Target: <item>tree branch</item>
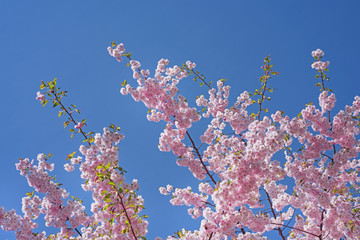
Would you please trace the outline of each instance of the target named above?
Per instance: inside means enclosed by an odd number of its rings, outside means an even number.
[[[214,184],[216,184],[216,182],[213,177],[210,173],[203,161],[200,153],[193,140],[187,130],[186,133],[190,140],[192,144],[193,148],[196,152],[202,165],[205,170],[207,174],[211,179]]]

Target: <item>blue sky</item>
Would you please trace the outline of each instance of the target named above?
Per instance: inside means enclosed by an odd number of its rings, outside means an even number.
[[[198,183],[187,169],[176,166],[174,155],[157,151],[158,138],[165,124],[146,121],[147,109],[140,103],[136,103],[128,96],[122,96],[119,92],[123,80],[131,80],[131,70],[108,55],[106,48],[112,41],[123,42],[127,50],[133,51],[133,58],[138,60],[153,73],[159,58],[168,58],[172,64],[182,65],[187,59],[197,63],[197,69],[211,80],[226,78],[231,86],[232,99],[245,90],[252,91],[259,86],[260,68],[263,58],[270,54],[276,70],[281,74],[273,80],[272,87],[278,90],[272,95],[270,111],[281,109],[291,116],[296,116],[305,104],[311,102],[317,103],[318,90],[315,86],[315,72],[310,66],[312,62],[311,51],[321,47],[325,52],[325,59],[330,61],[330,86],[337,95],[337,110],[352,102],[354,96],[360,94],[360,87],[358,74],[360,50],[359,14],[360,2],[355,0],[351,1],[291,1],[287,0],[269,1],[175,1],[171,0],[153,1],[122,1],[118,0],[96,1],[18,1],[2,0],[0,4],[0,78],[2,90],[0,97],[1,109],[1,150],[0,187],[1,195],[0,206],[21,212],[21,198],[31,189],[27,186],[26,179],[18,174],[14,165],[20,157],[36,158],[37,153],[53,153],[57,180],[65,185],[67,190],[85,201],[90,201],[90,194],[82,191],[78,171],[68,174],[63,167],[67,154],[77,150],[81,142],[80,136],[70,140],[68,132],[64,130],[56,111],[50,107],[43,108],[35,99],[41,80],[48,81],[56,77],[60,86],[70,94],[64,103],[77,105],[82,112],[80,117],[88,120],[88,130],[99,132],[110,123],[118,124],[127,138],[120,144],[120,163],[128,171],[127,179],[138,178],[140,186],[140,193],[145,199],[146,213],[149,217],[149,239],[159,236],[165,237],[182,228],[193,230],[198,228],[199,221],[193,221],[184,208],[170,205],[168,197],[159,194],[158,187],[170,184],[179,187],[191,186],[196,189]],[[206,92],[189,78],[180,84],[185,96],[191,99]],[[0,239],[13,239],[15,235],[0,230]],[[199,129],[207,127],[198,124]]]

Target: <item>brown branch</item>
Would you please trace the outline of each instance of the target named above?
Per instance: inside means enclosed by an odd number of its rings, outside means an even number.
[[[307,231],[294,227],[291,227],[283,224],[273,223],[269,223],[275,225],[284,226],[292,229],[306,233],[319,238],[319,235],[317,235]]]
[[[126,208],[123,202],[123,197],[122,199],[120,192],[119,194],[118,189],[116,192],[120,199],[120,203],[124,210],[125,215],[129,223],[131,230],[132,234],[134,237],[134,239],[137,239],[137,237],[133,228],[130,217],[129,217],[127,212],[126,209]]]
[[[209,84],[205,81],[205,77],[199,76],[197,72],[195,72],[192,68],[191,71],[194,75],[196,75],[197,78],[202,80],[203,83],[210,89],[212,89],[210,85],[211,84]]]
[[[323,74],[323,70],[320,71],[321,82],[322,80],[321,86],[322,84],[322,90],[325,91],[325,87],[324,80],[325,76]]]
[[[290,148],[290,147],[285,148],[287,149],[293,159],[295,159],[295,158]]]
[[[275,219],[276,219],[276,214],[273,208],[273,206],[269,195],[268,192],[264,189],[265,192],[267,196],[271,209],[272,212]],[[285,236],[284,236],[280,227],[278,227],[277,230],[278,231],[280,236],[281,236],[283,240],[285,240]]]
[[[264,101],[265,97],[264,95],[266,90],[267,78],[265,80],[265,84],[263,90],[261,94],[261,101],[259,103],[259,107],[258,118],[259,122],[261,117],[260,114],[261,116],[261,111],[263,110],[262,108],[262,104]],[[268,76],[267,74],[269,73],[267,71],[266,76]]]
[[[77,228],[75,228],[76,232],[82,237],[82,235]]]
[[[332,158],[329,156],[323,153],[320,154],[322,155],[329,158],[332,162],[334,161],[333,158]]]
[[[118,189],[116,192],[119,197],[121,201],[120,203],[124,210],[125,214],[126,217],[129,222],[132,233],[136,240],[137,238],[137,237],[133,228],[130,217],[129,217],[123,202],[123,197],[122,199],[120,192],[119,194]],[[71,120],[75,125],[77,124],[71,113],[68,112],[68,111],[62,103],[58,97],[54,92],[55,91],[51,91],[54,96],[56,101],[60,104],[62,109],[67,113]],[[85,139],[89,139],[87,137],[81,128],[79,129]],[[81,233],[75,228],[75,229],[80,235],[81,237]],[[91,146],[91,143],[88,141],[89,146]],[[110,178],[109,180],[111,180]]]
[[[187,130],[186,133],[190,140],[192,144],[193,148],[196,152],[202,165],[205,170],[207,174],[211,179],[214,184],[216,184],[216,182],[213,177],[210,173],[203,161],[200,153],[193,140]]]
[[[217,207],[215,205],[206,201],[205,203],[204,201],[204,203],[209,205],[213,207]]]
[[[262,109],[262,103],[264,102],[265,98],[265,93],[267,89],[267,80],[271,78],[270,76],[270,72],[272,72],[271,66],[269,66],[270,61],[271,60],[268,60],[269,62],[265,63],[265,66],[269,68],[265,71],[265,75],[264,75],[259,79],[264,78],[264,80],[260,82],[264,83],[263,84],[262,89],[261,95],[260,93],[261,99],[259,102],[259,106],[258,119],[260,122],[261,115],[261,111],[265,109]],[[269,57],[265,58],[268,59],[268,58]]]
[[[320,232],[319,236],[318,236],[320,240],[322,239],[323,226],[324,214],[325,210],[323,208],[321,215],[321,221],[320,228]]]
[[[69,112],[58,97],[54,91],[51,91],[51,92],[54,96],[56,101],[60,104],[61,108],[62,109],[64,110],[74,124],[77,125],[77,123],[70,112]],[[84,137],[87,141],[88,139],[88,138],[81,128],[79,128],[79,129],[81,133]],[[91,143],[88,141],[89,146],[91,146]]]
[[[74,228],[77,233],[82,237],[82,235],[80,231],[76,228]],[[69,217],[66,217],[66,220],[69,221],[70,220]],[[62,205],[60,205],[59,208],[62,209]]]
[[[245,140],[242,136],[242,134],[237,134],[240,136],[240,140],[246,145],[244,146],[247,146],[247,142]]]
[[[134,237],[134,239],[137,239],[137,237],[133,228],[131,221],[131,219],[128,214],[125,206],[123,202],[123,198],[122,198],[121,194],[117,188],[116,190],[117,195],[120,199],[120,203],[122,207],[124,210],[125,215],[129,223],[131,230],[132,234]],[[70,112],[67,109],[62,103],[60,99],[57,95],[54,90],[49,91],[52,93],[56,101],[57,102],[58,102],[61,107],[62,110],[64,110],[72,122],[76,125],[77,125],[77,123]],[[86,140],[88,140],[88,138],[84,132],[80,127],[79,130],[80,132]],[[81,237],[82,235],[76,227],[75,230]],[[88,142],[89,146],[91,146],[91,145],[90,141],[86,141]],[[109,180],[112,181],[110,177],[109,176]]]
[[[131,221],[131,219],[128,214],[127,211],[126,207],[123,201],[123,197],[122,197],[120,192],[118,191],[120,190],[113,186],[112,187],[115,191],[116,195],[120,198],[120,203],[122,207],[124,210],[125,215],[129,223],[132,234],[135,240],[136,238],[137,240],[137,237]],[[110,173],[109,169],[108,171],[107,169],[107,176],[108,176],[110,181],[113,182],[114,182],[111,178]]]
[[[351,214],[354,220],[356,221],[357,225],[359,225],[360,227],[360,224],[356,217],[357,217],[356,214],[357,213],[352,213],[351,211]]]
[[[295,210],[291,218],[287,224],[285,225],[283,229],[286,229],[284,228],[288,227],[292,220],[295,214]]]

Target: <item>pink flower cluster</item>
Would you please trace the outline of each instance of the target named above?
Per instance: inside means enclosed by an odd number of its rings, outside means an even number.
[[[318,50],[311,51],[313,52],[311,53],[314,58],[319,58],[324,56],[324,52],[320,49],[316,49]]]
[[[73,127],[76,129],[81,129],[84,125],[84,123],[82,122],[78,122],[78,124]]]
[[[345,111],[341,111],[331,119],[327,113],[334,108],[336,99],[334,94],[323,91],[319,96],[320,111],[313,105],[307,106],[301,113],[300,117],[291,119],[279,111],[269,117],[255,118],[247,108],[254,102],[247,91],[240,95],[233,106],[229,106],[230,87],[225,85],[223,81],[217,81],[217,89],[213,88],[209,89],[209,97],[199,96],[195,104],[206,109],[202,117],[212,119],[200,137],[202,149],[201,151],[188,131],[192,124],[200,120],[200,111],[189,107],[188,103],[177,91],[177,84],[184,76],[177,66],[166,68],[169,62],[163,59],[158,62],[155,78],[137,76],[138,88],[133,88],[128,85],[121,90],[123,94],[130,93],[136,101],[141,101],[151,110],[147,117],[151,121],[166,121],[166,126],[159,139],[159,150],[164,151],[172,151],[177,157],[178,166],[187,166],[194,176],[200,180],[199,193],[194,192],[190,187],[175,190],[163,187],[159,189],[163,195],[172,195],[170,202],[174,205],[189,205],[188,213],[194,218],[203,217],[199,231],[183,231],[179,233],[182,239],[267,239],[263,234],[269,231],[276,231],[282,236],[289,232],[289,239],[342,238],[355,239],[360,233],[359,205],[360,197],[353,192],[359,190],[360,178],[357,173],[360,169],[360,161],[355,159],[358,155],[360,148],[358,120],[354,117],[359,115],[360,98],[356,97],[352,106],[347,106]],[[311,67],[323,72],[330,64],[319,60],[325,55],[322,50],[318,49],[311,53],[316,60]],[[280,183],[284,180],[292,179],[296,185],[290,188]],[[185,66],[190,70],[196,66],[188,61]],[[284,230],[294,217],[295,221],[290,229]],[[284,159],[278,160],[280,151],[284,151]],[[298,151],[292,149],[294,144],[302,146]],[[170,235],[167,239],[176,239]]]
[[[59,184],[53,181],[53,177],[49,176],[48,172],[53,171],[54,165],[47,162],[43,154],[39,154],[37,159],[39,164],[34,165],[34,161],[27,159],[22,159],[16,164],[16,168],[20,171],[20,174],[26,176],[29,186],[33,187],[36,192],[44,194],[43,199],[36,195],[31,194],[22,199],[22,208],[23,216],[16,214],[14,210],[6,212],[1,208],[0,221],[1,228],[8,231],[16,231],[16,239],[44,239],[46,235],[45,232],[33,234],[33,229],[37,228],[37,223],[33,222],[43,213],[47,226],[52,226],[62,229],[57,236],[59,240],[67,236],[73,236],[75,233],[74,229],[82,225],[88,225],[90,218],[86,215],[84,206],[79,201],[69,199],[65,202],[69,195],[65,189],[61,188]]]
[[[355,97],[353,103],[337,113],[332,113],[336,100],[335,95],[323,89],[319,96],[318,106],[307,105],[297,117],[291,118],[278,110],[275,114],[266,114],[261,106],[255,106],[258,111],[252,112],[257,97],[243,91],[232,106],[229,102],[230,88],[223,80],[217,81],[216,88],[210,88],[207,96],[199,96],[194,107],[179,93],[178,85],[181,80],[191,74],[195,64],[187,60],[183,68],[177,66],[169,67],[168,59],[161,59],[158,63],[154,77],[150,77],[150,71],[141,69],[141,63],[130,59],[122,44],[108,48],[110,55],[121,61],[122,55],[129,58],[133,76],[137,84],[134,88],[129,83],[120,90],[123,95],[130,94],[135,101],[140,101],[150,110],[147,116],[149,121],[163,121],[167,124],[159,139],[159,150],[172,151],[176,156],[178,166],[186,166],[199,181],[198,191],[188,187],[178,188],[168,185],[159,189],[162,195],[171,195],[170,204],[187,206],[189,215],[193,218],[201,218],[199,229],[194,231],[182,230],[166,239],[210,240],[231,239],[267,239],[267,233],[273,231],[279,234],[279,239],[323,239],[357,239],[360,234],[360,162],[358,158],[360,150],[359,129],[360,97]],[[96,134],[90,147],[80,146],[80,151],[84,157],[75,157],[63,166],[71,173],[78,164],[84,181],[83,190],[93,192],[92,216],[85,215],[85,208],[78,199],[68,200],[69,194],[47,174],[54,169],[43,154],[38,155],[38,165],[28,159],[22,159],[16,166],[21,175],[26,176],[28,183],[36,192],[44,194],[43,198],[33,194],[23,198],[22,205],[23,216],[0,208],[0,225],[4,230],[15,231],[17,239],[46,239],[46,233],[32,234],[37,225],[34,221],[43,213],[47,225],[61,228],[58,234],[48,236],[52,239],[139,239],[146,235],[148,222],[140,216],[144,201],[136,192],[139,186],[137,180],[127,183],[123,171],[118,165],[118,142],[125,136],[105,128],[103,134]],[[312,54],[316,61],[311,67],[323,72],[330,63],[320,61],[325,53],[318,48]],[[190,134],[189,129],[202,118],[207,122],[200,137],[196,138]],[[36,99],[44,102],[44,96],[39,92]],[[74,127],[79,129],[84,126],[79,123]],[[325,79],[322,73],[320,78]]]
[[[334,108],[336,100],[335,95],[332,93],[329,97],[328,92],[329,91],[323,91],[319,96],[319,104],[322,109],[323,114],[324,113],[328,111],[330,111]]]
[[[118,62],[122,61],[122,58],[121,57],[123,53],[125,53],[124,45],[122,44],[120,44],[115,47],[117,48],[108,47],[108,51],[110,55],[116,58]]]
[[[324,62],[320,60],[324,55],[324,52],[320,49],[319,49],[312,51],[312,55],[316,61],[311,65],[311,67],[319,71],[324,71],[329,66],[330,62],[328,61]]]
[[[39,91],[38,90],[36,100],[43,101],[45,100],[45,95],[43,94]]]
[[[196,64],[190,61],[187,61],[186,64],[187,68],[191,70],[195,68],[196,66]]]
[[[101,235],[105,235],[111,232],[112,238],[119,239],[135,239],[132,232],[136,232],[137,236],[142,236],[146,235],[148,222],[141,218],[139,214],[143,208],[144,201],[141,196],[135,195],[138,188],[138,184],[137,180],[133,180],[131,184],[124,182],[125,178],[122,172],[117,171],[118,167],[118,149],[116,144],[125,137],[117,132],[112,132],[105,127],[103,135],[96,134],[94,143],[89,149],[84,146],[80,146],[80,151],[85,157],[85,161],[80,164],[81,177],[87,181],[82,186],[84,190],[93,192],[93,197],[94,201],[91,206],[91,211],[95,214],[91,217],[94,223],[88,227],[81,229],[86,239],[92,239]],[[71,164],[78,164],[79,160],[74,160]],[[129,230],[129,224],[131,224],[131,230]],[[97,226],[95,230],[92,229]]]
[[[328,61],[324,62],[320,61],[318,61],[314,62],[311,66],[313,68],[317,70],[324,71],[329,66],[330,62]]]
[[[146,235],[148,222],[141,218],[139,214],[143,208],[143,199],[134,192],[138,189],[138,182],[134,179],[131,184],[126,183],[123,173],[118,170],[118,149],[115,145],[125,137],[117,132],[111,132],[105,127],[103,135],[96,134],[94,144],[90,147],[80,146],[80,152],[86,157],[84,162],[81,157],[72,158],[65,166],[66,171],[73,171],[75,165],[80,164],[81,177],[86,180],[82,186],[85,191],[92,191],[94,201],[91,205],[92,216],[87,215],[81,201],[76,198],[68,199],[69,195],[58,183],[54,182],[52,177],[47,174],[54,170],[54,164],[50,164],[45,158],[45,154],[38,154],[38,165],[28,159],[22,159],[15,165],[22,175],[26,176],[29,186],[33,187],[36,192],[46,194],[42,199],[36,195],[24,197],[22,203],[23,216],[17,215],[14,210],[6,211],[0,207],[0,225],[3,230],[16,232],[17,239],[46,239],[46,233],[32,234],[37,225],[34,221],[43,213],[47,226],[53,226],[61,230],[55,235],[50,235],[50,239],[63,239],[71,237],[71,239],[96,239],[107,236],[111,233],[111,238],[127,240]]]

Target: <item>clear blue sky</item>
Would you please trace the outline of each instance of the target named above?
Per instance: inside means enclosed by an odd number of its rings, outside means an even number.
[[[26,179],[17,172],[14,165],[20,157],[36,158],[37,153],[53,153],[56,167],[54,174],[70,193],[80,197],[86,202],[90,201],[90,193],[83,193],[77,170],[69,174],[62,168],[67,154],[77,150],[81,142],[80,136],[70,140],[68,132],[63,129],[62,123],[64,119],[57,119],[57,112],[50,107],[42,108],[35,98],[41,80],[48,81],[57,76],[59,86],[69,91],[69,97],[64,101],[68,104],[75,104],[82,110],[81,117],[88,119],[89,130],[99,132],[111,122],[119,125],[126,137],[120,144],[120,163],[128,171],[127,179],[138,178],[140,186],[140,193],[145,199],[146,213],[149,217],[149,239],[159,236],[165,237],[182,228],[193,230],[198,228],[200,221],[193,221],[183,207],[175,207],[169,204],[169,198],[159,194],[158,188],[169,183],[177,187],[192,186],[197,189],[197,183],[187,169],[178,167],[172,154],[159,152],[157,148],[159,134],[164,127],[164,123],[151,123],[146,120],[147,109],[140,103],[136,103],[128,96],[122,96],[119,92],[121,83],[124,79],[131,80],[131,71],[108,55],[106,48],[112,41],[123,42],[127,50],[133,51],[133,58],[141,61],[144,68],[149,68],[152,74],[159,58],[168,58],[172,64],[181,64],[188,60],[196,61],[199,71],[205,74],[209,80],[227,79],[232,88],[232,99],[245,90],[252,91],[257,87],[263,58],[270,54],[279,76],[273,80],[272,86],[278,90],[273,94],[270,110],[280,109],[295,117],[306,103],[317,102],[318,91],[315,87],[315,71],[311,69],[312,58],[310,52],[318,47],[325,51],[325,59],[330,61],[330,86],[337,95],[337,110],[351,103],[355,95],[360,95],[359,76],[360,36],[359,1],[332,1],[328,0],[308,1],[279,0],[275,1],[175,1],[171,0],[153,1],[122,1],[118,0],[96,1],[45,1],[21,1],[1,0],[0,5],[0,78],[2,89],[0,96],[1,108],[1,131],[0,206],[21,212],[21,198],[31,189],[27,186]],[[205,91],[189,79],[180,83],[186,95],[191,100]],[[14,239],[14,234],[0,230],[0,239]]]

